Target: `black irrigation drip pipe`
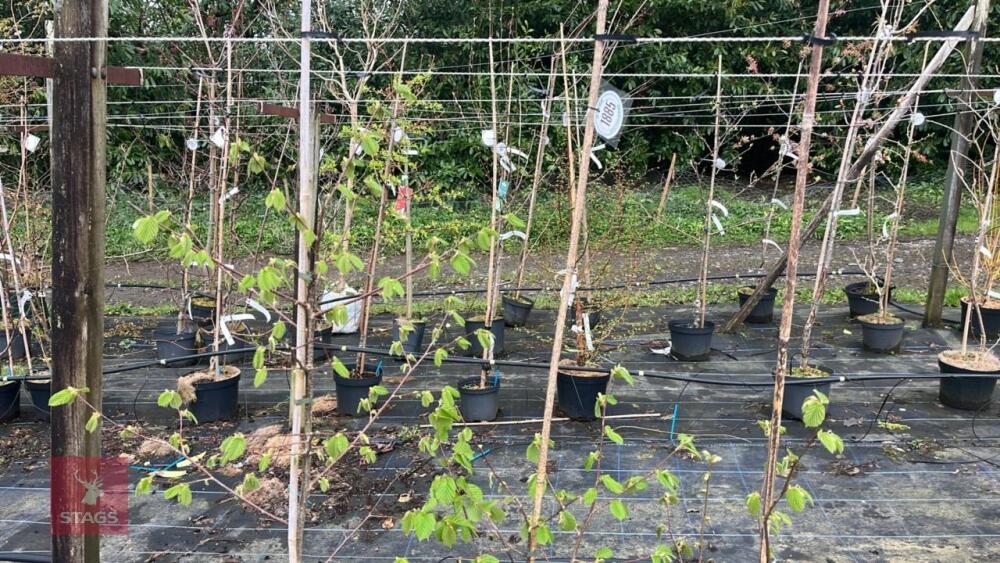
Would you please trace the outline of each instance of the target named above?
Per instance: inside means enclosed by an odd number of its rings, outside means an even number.
[[[638,288],[685,283],[693,283],[701,281],[696,276],[687,278],[673,278],[658,280],[632,282],[592,287],[579,286],[575,289],[579,292],[596,291],[605,291],[621,289]],[[426,297],[486,293],[486,288],[468,288],[451,290],[413,292],[413,297]],[[767,277],[766,273],[749,273],[747,274],[729,274],[708,276],[705,280],[710,281],[750,279],[757,279]],[[560,287],[539,286],[537,287],[523,287],[519,289],[511,287],[500,288],[500,293],[508,293],[516,291],[533,293],[538,292],[558,292]],[[838,276],[865,275],[864,271],[831,271],[827,275]],[[356,299],[357,295],[348,295],[322,301],[320,305]],[[814,277],[816,273],[806,272],[797,276],[803,278]]]

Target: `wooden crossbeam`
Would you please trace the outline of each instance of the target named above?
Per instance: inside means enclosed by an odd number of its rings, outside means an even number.
[[[45,78],[53,78],[53,59],[49,57],[8,53],[0,53],[0,76],[11,76]],[[135,86],[142,86],[142,70],[137,68],[110,66],[104,66],[107,84]]]
[[[299,116],[299,111],[298,107],[291,107],[272,104],[262,102],[258,105],[260,114],[278,116],[298,120]],[[320,114],[320,122],[326,124],[333,124],[337,122],[337,118],[333,115],[327,114]]]

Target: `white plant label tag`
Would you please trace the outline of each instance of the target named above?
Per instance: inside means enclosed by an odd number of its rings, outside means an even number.
[[[894,212],[889,215],[884,219],[882,227],[882,232],[884,239],[889,237],[888,227],[889,223],[898,217],[898,213]]]
[[[190,151],[196,151],[199,146],[199,141],[195,138],[188,138],[185,142],[186,148]]]
[[[509,239],[515,237],[519,238],[523,240],[527,240],[527,236],[524,232],[517,230],[506,232],[500,235],[499,240],[504,241]]]
[[[40,144],[41,140],[40,138],[34,135],[29,133],[25,138],[24,143],[25,148],[28,152],[33,153],[36,151]]]
[[[714,163],[716,169],[721,170],[725,169],[725,168],[727,164],[725,160],[721,158],[717,158]]]
[[[211,137],[210,140],[216,147],[221,148],[225,146],[227,138],[225,128],[219,127]]]
[[[922,126],[926,121],[926,117],[920,112],[914,112],[911,116],[910,120],[913,126],[918,127]]]
[[[484,146],[489,147],[493,147],[496,143],[496,139],[495,132],[491,129],[485,129],[481,131],[481,142]]]
[[[998,88],[994,90],[993,100],[995,104],[1000,105],[1000,88]]]
[[[849,217],[856,216],[860,215],[861,210],[858,208],[851,209],[838,210],[833,214],[837,217]]]
[[[993,255],[992,253],[985,245],[981,245],[979,249],[980,253],[984,256],[989,259],[993,259]]]
[[[20,314],[20,318],[26,318],[27,314],[25,304],[33,297],[33,293],[29,289],[24,289],[18,300],[18,305]]]
[[[779,199],[775,198],[773,198],[770,203],[774,205],[778,206],[786,210],[788,209],[788,207],[784,202]]]

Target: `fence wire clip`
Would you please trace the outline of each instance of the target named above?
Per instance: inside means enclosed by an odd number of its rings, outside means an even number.
[[[803,36],[802,42],[809,45],[829,46],[834,44],[838,39],[835,33],[830,33],[829,37],[817,37],[811,34],[807,34]]]

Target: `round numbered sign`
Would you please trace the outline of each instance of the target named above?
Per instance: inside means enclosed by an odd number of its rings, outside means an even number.
[[[609,139],[617,137],[622,127],[624,119],[624,104],[618,92],[609,89],[600,94],[596,108],[597,110],[595,117],[595,130],[602,138]]]

